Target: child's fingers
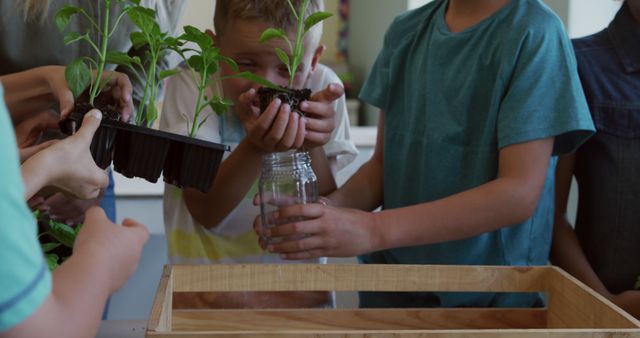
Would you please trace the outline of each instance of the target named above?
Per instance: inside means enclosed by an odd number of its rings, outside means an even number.
[[[301,117],[298,121],[298,125],[297,132],[294,144],[293,143],[293,148],[297,149],[301,148],[304,143],[306,135],[307,135],[306,126],[306,119]]]
[[[269,131],[265,137],[265,143],[272,145],[277,145],[281,140],[286,130],[291,112],[290,104],[283,104],[280,109]]]
[[[274,99],[260,116],[254,126],[255,132],[262,138],[269,130],[274,121],[274,120],[278,113],[281,105],[280,99]]]
[[[343,86],[337,83],[331,83],[323,90],[313,94],[310,99],[310,101],[325,102],[331,102],[339,98],[344,95],[344,90]]]
[[[284,150],[291,149],[295,142],[298,131],[298,125],[299,115],[296,113],[290,113],[289,116],[289,120],[284,134],[279,144],[281,149]]]
[[[335,129],[335,122],[333,118],[324,118],[320,119],[309,117],[311,116],[306,116],[306,129],[312,131],[330,133]]]

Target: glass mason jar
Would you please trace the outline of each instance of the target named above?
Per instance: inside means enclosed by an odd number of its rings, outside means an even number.
[[[272,153],[264,155],[262,161],[262,169],[259,184],[260,203],[261,211],[261,218],[263,227],[271,227],[292,222],[298,221],[301,219],[294,218],[275,221],[272,216],[273,212],[282,207],[299,204],[313,203],[317,201],[318,197],[317,179],[310,165],[311,162],[309,152],[292,151],[277,153]],[[269,239],[270,243],[276,242],[280,239]]]

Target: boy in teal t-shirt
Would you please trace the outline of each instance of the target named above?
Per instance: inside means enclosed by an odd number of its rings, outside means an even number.
[[[383,48],[361,93],[360,98],[382,110],[378,141],[374,155],[343,187],[329,196],[329,204],[369,211],[382,204],[383,212],[372,213],[314,205],[280,210],[279,217],[305,216],[314,220],[281,226],[268,232],[271,236],[307,235],[304,239],[268,246],[269,250],[283,253],[285,258],[298,259],[317,255],[344,256],[359,254],[362,263],[498,265],[545,265],[548,259],[553,221],[553,186],[556,155],[573,151],[592,134],[594,129],[578,78],[572,47],[559,19],[538,0],[505,1],[477,1],[472,8],[467,2],[439,0],[399,16],[387,31]],[[481,306],[532,306],[540,303],[536,295],[441,293],[405,294],[383,293],[362,293],[362,307]]]

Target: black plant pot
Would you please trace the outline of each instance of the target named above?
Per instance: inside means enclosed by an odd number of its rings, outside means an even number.
[[[148,182],[156,183],[162,171],[167,153],[169,148],[170,140],[162,135],[166,133],[152,129],[115,121],[107,121],[107,124],[111,125],[118,130],[114,154],[114,169],[128,178],[137,177],[145,178]]]
[[[202,192],[207,192],[210,188],[223,156],[224,152],[230,150],[229,146],[173,134],[172,135],[172,140],[165,163],[163,176],[165,182],[183,188],[191,187],[197,189]]]
[[[95,133],[90,146],[90,151],[95,162],[100,168],[105,169],[111,164],[113,157],[114,144],[116,139],[117,129],[106,123],[108,120],[103,120],[100,126]],[[71,135],[77,131],[80,127],[84,116],[88,110],[83,111],[85,112],[75,112],[70,115],[70,117],[64,120],[59,123],[60,130],[67,135]]]
[[[164,181],[182,188],[190,187],[205,192],[209,190],[225,151],[230,150],[229,146],[201,140],[108,119],[103,119],[93,138],[91,146],[91,153],[97,165],[104,169],[108,167],[113,159],[115,170],[127,177],[140,177],[155,183],[160,175],[164,170]],[[82,113],[78,112],[71,114],[70,118],[61,122],[59,127],[68,134],[73,134],[79,127],[87,110]]]

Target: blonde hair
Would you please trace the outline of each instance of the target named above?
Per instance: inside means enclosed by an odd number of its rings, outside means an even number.
[[[25,21],[35,21],[42,22],[45,20],[50,4],[51,0],[16,0],[17,3]]]
[[[283,29],[286,33],[295,32],[297,23],[287,0],[217,0],[216,3],[214,19],[214,27],[218,35],[223,34],[225,26],[234,20],[257,20],[265,22],[271,27]],[[311,29],[307,35],[307,41],[315,45],[319,43],[322,32],[322,21]],[[304,15],[305,19],[313,13],[324,10],[324,4],[323,0],[310,0],[308,7]],[[290,0],[294,8],[298,10],[303,0]]]

